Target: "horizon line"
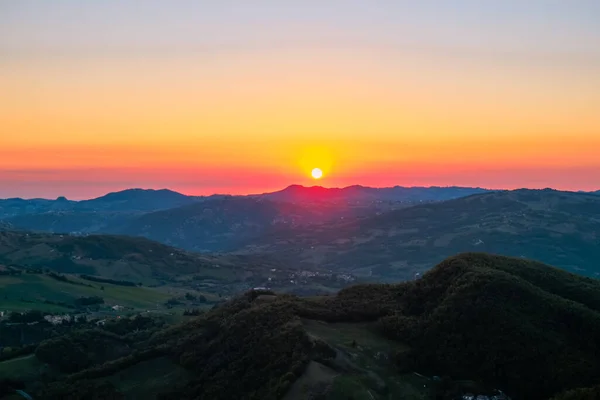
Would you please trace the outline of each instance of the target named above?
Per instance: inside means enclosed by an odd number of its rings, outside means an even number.
[[[538,190],[550,190],[562,192],[579,193],[590,194],[600,192],[600,190],[593,190],[589,191],[581,190],[563,190],[550,187],[540,188],[519,187],[510,189],[506,188],[489,188],[477,186],[458,186],[454,185],[442,186],[438,185],[424,186],[404,186],[400,185],[388,186],[368,186],[357,184],[341,187],[327,187],[320,185],[305,186],[300,184],[291,184],[281,189],[269,192],[240,194],[220,193],[214,193],[206,195],[192,195],[165,187],[159,188],[149,188],[135,187],[109,192],[97,197],[77,199],[70,199],[65,196],[59,196],[55,198],[37,197],[23,198],[25,197],[12,197],[0,198],[0,200],[38,200],[53,201],[64,200],[74,202],[88,201],[98,199],[113,194],[121,193],[129,191],[138,191],[155,192],[166,191],[193,198],[204,198],[216,196],[247,197],[260,196],[281,192],[294,187],[299,187],[307,189],[312,189],[316,188],[330,190],[343,190],[351,188],[377,189],[381,190],[398,188],[409,189],[467,189],[480,190],[492,192],[497,191]]]

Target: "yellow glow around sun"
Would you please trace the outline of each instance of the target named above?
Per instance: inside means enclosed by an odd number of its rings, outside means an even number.
[[[322,170],[318,168],[314,168],[311,172],[312,177],[315,179],[320,179],[323,175],[323,174]]]
[[[331,147],[323,144],[317,145],[312,144],[304,146],[301,145],[297,146],[297,165],[302,172],[303,176],[317,180],[329,175],[332,171],[334,162],[333,161],[337,155]]]

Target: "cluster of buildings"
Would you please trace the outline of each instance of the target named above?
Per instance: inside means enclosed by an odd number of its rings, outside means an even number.
[[[67,315],[46,315],[45,314],[44,319],[54,325],[58,325],[63,323],[64,322],[70,322],[75,318],[70,315],[66,314]]]
[[[50,314],[42,316],[44,320],[54,325],[59,325],[65,323],[75,322],[84,320],[87,322],[98,319],[100,317],[108,315],[106,312],[94,313],[67,314],[57,315],[52,315]],[[118,312],[126,310],[130,308],[119,305],[115,305],[111,307],[111,311]],[[7,319],[10,313],[9,311],[0,311],[0,320]],[[39,322],[32,322],[28,325],[36,324]]]
[[[290,273],[289,278],[293,280],[298,280],[303,281],[305,284],[308,278],[321,278],[332,279],[340,280],[346,282],[352,282],[357,279],[351,274],[336,274],[324,272],[303,270],[298,272]]]
[[[470,395],[472,394],[464,395],[462,396],[462,400],[510,400],[509,397],[504,394],[500,392],[500,393],[491,396],[481,395]]]

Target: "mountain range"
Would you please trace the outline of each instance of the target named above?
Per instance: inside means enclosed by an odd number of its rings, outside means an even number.
[[[410,279],[447,257],[463,251],[479,251],[535,259],[589,276],[596,276],[600,271],[595,261],[600,257],[600,197],[594,194],[545,190],[486,191],[464,188],[401,188],[375,189],[356,186],[343,189],[306,188],[292,186],[283,191],[257,196],[215,196],[207,198],[190,198],[171,192],[126,191],[83,203],[84,211],[53,211],[17,215],[4,220],[5,229],[56,232],[99,233],[145,237],[168,245],[196,252],[227,252],[244,255],[267,256],[278,264],[297,269],[347,273],[363,279],[386,280]],[[173,207],[152,211],[141,211],[161,202],[146,199],[155,196],[171,199],[171,204],[190,203]],[[387,193],[396,193],[406,201],[387,202]],[[98,204],[98,209],[89,209],[92,203]]]
[[[320,186],[306,187],[299,185],[292,185],[282,190],[257,196],[275,201],[293,202],[305,204],[312,202],[342,202],[358,204],[372,202],[399,202],[412,203],[442,201],[480,193],[488,192],[489,190],[480,188],[460,187],[403,187],[399,186],[383,188],[375,188],[356,185],[343,188],[325,188]]]
[[[36,231],[63,233],[104,233],[143,236],[176,246],[197,251],[227,251],[237,248],[243,240],[253,236],[274,224],[305,224],[322,223],[341,218],[356,218],[425,202],[438,201],[483,191],[477,188],[401,188],[372,188],[357,186],[339,189],[293,185],[281,191],[259,195],[239,196],[216,195],[203,197],[188,196],[169,190],[152,190],[132,189],[113,193],[91,200],[75,201],[59,198],[55,200],[35,199],[10,199],[0,200],[0,222],[6,227]]]
[[[123,191],[110,193],[94,199],[75,201],[60,197],[54,200],[44,199],[26,199],[18,198],[0,199],[0,218],[8,218],[20,215],[62,211],[89,211],[142,212],[155,211],[183,206],[209,199],[228,197],[230,195],[189,196],[167,189],[156,190],[148,189],[128,189]],[[486,189],[474,188],[446,187],[408,187],[376,188],[357,186],[329,189],[317,186],[311,187],[305,187],[298,185],[292,185],[282,190],[277,192],[235,197],[248,197],[269,199],[274,201],[297,202],[305,202],[312,199],[319,202],[328,201],[360,202],[369,201],[415,202],[426,201],[440,201],[471,194],[484,192]]]

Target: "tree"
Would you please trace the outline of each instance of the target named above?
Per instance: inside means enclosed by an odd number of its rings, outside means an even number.
[[[27,323],[44,321],[44,317],[42,312],[38,310],[31,310],[22,314],[15,312],[11,312],[9,316],[9,321],[13,323]]]
[[[197,297],[188,292],[185,295],[185,299],[191,301],[196,300],[197,298]]]
[[[89,297],[81,297],[75,300],[75,305],[80,306],[88,306],[93,305],[104,304],[104,300],[102,297],[96,296],[91,296]]]

